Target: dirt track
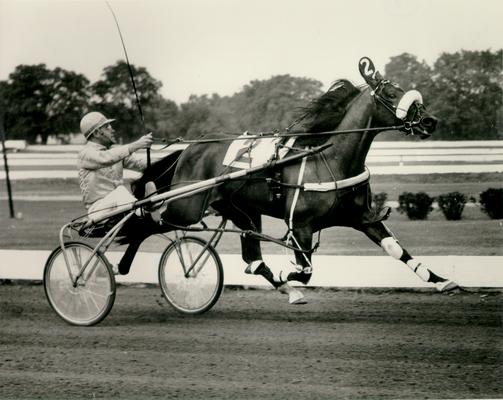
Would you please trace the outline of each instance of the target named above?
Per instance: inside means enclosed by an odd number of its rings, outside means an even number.
[[[168,306],[159,306],[159,288],[119,287],[114,309],[99,326],[88,328],[72,327],[60,320],[47,304],[42,286],[13,285],[0,287],[0,398],[142,398],[153,397],[195,399],[221,398],[226,399],[258,398],[263,399],[406,398],[503,398],[503,293],[468,293],[446,294],[372,291],[307,291],[310,304],[303,306],[290,306],[278,292],[259,290],[225,290],[216,306],[204,316],[189,317],[178,314]]]

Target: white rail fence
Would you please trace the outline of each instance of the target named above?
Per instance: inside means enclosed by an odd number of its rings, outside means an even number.
[[[417,142],[374,142],[367,157],[367,164],[372,174],[413,174],[491,172],[503,172],[503,141],[467,141],[451,142],[439,141]],[[29,146],[19,151],[8,155],[11,179],[77,178],[76,164],[77,153],[83,145],[49,145],[47,146]],[[155,145],[152,154],[154,158],[160,158],[183,145],[175,145],[166,150],[161,145]],[[5,179],[5,172],[2,158],[0,162],[0,179]],[[133,178],[138,176],[134,171],[126,171],[126,177]]]

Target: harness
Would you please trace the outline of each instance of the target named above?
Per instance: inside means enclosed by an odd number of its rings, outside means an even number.
[[[296,245],[298,249],[302,250],[298,242],[293,233],[294,225],[293,219],[301,189],[302,191],[323,192],[336,191],[345,188],[354,188],[359,185],[368,181],[370,177],[370,172],[366,166],[365,171],[355,176],[336,181],[334,174],[322,153],[321,156],[329,172],[333,179],[328,182],[323,182],[313,183],[303,182],[304,178],[306,163],[306,158],[303,159],[300,168],[294,195],[289,213],[288,226],[288,231],[286,237],[287,242],[291,241]],[[380,95],[385,85],[391,82],[386,80],[381,80],[375,89],[371,90],[370,95],[377,101],[398,118],[400,109]],[[414,112],[413,119],[409,121],[406,120],[406,115],[403,116],[404,124],[402,128],[411,133],[413,125],[421,122],[420,119],[414,120],[420,113],[419,109]],[[303,251],[303,255],[309,267],[299,268],[299,272],[308,273],[312,273],[312,263]],[[366,128],[362,129],[362,132],[367,132],[373,130],[370,126],[371,122],[371,117],[367,123]],[[312,250],[316,249],[319,243],[319,237],[318,242]],[[334,203],[332,207],[335,205],[336,199],[334,199]],[[287,186],[292,187],[292,185]]]

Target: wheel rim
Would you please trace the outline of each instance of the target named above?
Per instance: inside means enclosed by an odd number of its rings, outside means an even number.
[[[204,249],[206,244],[192,238],[184,238],[182,241],[172,244],[166,252],[161,260],[160,277],[161,285],[164,294],[169,302],[177,309],[183,312],[190,313],[196,313],[204,311],[213,305],[221,291],[221,274],[220,263],[215,253],[209,248]],[[204,251],[191,272],[187,275],[184,270],[184,263],[187,269],[196,259]]]
[[[83,276],[75,286],[69,276],[62,250],[54,254],[47,268],[44,281],[49,302],[55,311],[68,322],[78,325],[89,325],[99,322],[108,312],[114,299],[115,287],[112,277],[102,257],[98,254],[94,255]],[[92,255],[92,249],[86,246],[77,244],[71,244],[65,247],[72,274],[75,277],[83,264]]]

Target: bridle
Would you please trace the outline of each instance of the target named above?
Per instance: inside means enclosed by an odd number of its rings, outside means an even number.
[[[414,134],[413,128],[427,122],[422,114],[425,109],[420,93],[414,90],[406,92],[401,89],[404,93],[397,106],[394,103],[382,96],[382,92],[385,86],[389,84],[395,86],[390,80],[382,79],[373,90],[372,88],[369,95],[382,105],[398,119],[403,122],[403,126],[402,130],[407,134],[415,135]],[[411,96],[414,100],[408,106],[406,110],[400,109],[399,107],[401,100],[405,98],[405,96]],[[426,132],[421,135],[430,136]],[[398,116],[400,113],[404,114],[403,117]]]

